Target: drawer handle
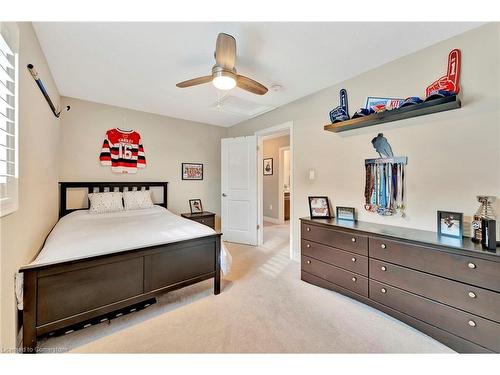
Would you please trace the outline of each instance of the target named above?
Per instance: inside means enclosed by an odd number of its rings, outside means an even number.
[[[384,288],[382,288],[381,291],[382,293],[386,293],[388,291]]]
[[[382,271],[386,271],[388,269],[384,266],[382,266],[381,269]]]
[[[307,245],[306,243],[306,247],[309,248],[312,246],[308,243]]]
[[[202,218],[201,221],[203,224],[205,222]]]
[[[310,231],[312,230],[308,227],[307,226],[306,231],[310,232],[308,231]]]
[[[387,247],[387,245],[383,243],[382,243],[380,247],[383,249],[386,249]]]
[[[351,240],[353,243],[356,242],[356,238],[352,237]]]
[[[474,263],[470,262],[468,264],[468,268],[473,269],[477,268],[476,267],[476,265]]]
[[[470,291],[469,290],[468,296],[471,298],[476,298],[477,296],[474,292]]]
[[[469,320],[468,322],[469,326],[474,327],[476,327],[476,322],[473,320]]]
[[[356,262],[357,259],[354,257],[352,258],[351,259],[352,262]]]
[[[306,261],[307,264],[311,264],[311,261],[309,260]]]
[[[356,277],[352,277],[352,279],[351,279],[354,283],[355,281],[356,283],[357,279]]]

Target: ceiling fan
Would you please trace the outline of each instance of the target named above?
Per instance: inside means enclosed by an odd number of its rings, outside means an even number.
[[[268,90],[265,86],[254,80],[237,73],[235,68],[236,56],[236,41],[233,36],[223,33],[219,33],[217,38],[216,49],[214,55],[216,62],[212,69],[212,74],[207,76],[198,77],[175,84],[178,88],[184,88],[206,83],[211,81],[215,87],[221,90],[230,90],[236,86],[240,88],[258,95],[264,95]]]

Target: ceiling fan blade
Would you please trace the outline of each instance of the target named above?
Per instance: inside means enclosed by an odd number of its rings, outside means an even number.
[[[237,75],[237,86],[240,88],[258,95],[263,95],[267,93],[268,89],[264,86],[258,82],[247,77],[241,75]]]
[[[216,64],[226,69],[231,70],[234,68],[236,60],[236,41],[234,37],[228,34],[223,33],[219,33],[217,38],[215,56]]]
[[[211,75],[209,76],[204,76],[195,78],[181,82],[176,84],[176,86],[180,88],[184,88],[202,84],[212,81],[212,77]]]

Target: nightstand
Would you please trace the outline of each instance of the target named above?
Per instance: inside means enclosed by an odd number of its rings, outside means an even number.
[[[181,216],[188,219],[204,224],[210,227],[215,230],[215,213],[204,211],[205,212],[190,214],[192,213],[182,213]]]

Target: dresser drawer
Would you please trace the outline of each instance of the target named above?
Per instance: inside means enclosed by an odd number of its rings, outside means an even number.
[[[302,271],[309,273],[328,281],[343,287],[361,295],[367,297],[368,295],[368,279],[362,276],[342,269],[306,256],[302,255],[301,260],[301,265]]]
[[[307,256],[339,267],[368,277],[368,258],[364,256],[357,254],[341,250],[306,240],[302,240],[301,247],[302,254]]]
[[[376,281],[370,280],[369,285],[370,298],[380,303],[435,326],[458,336],[497,352],[500,352],[500,324],[491,321],[466,312],[461,311],[428,299]]]
[[[494,292],[447,279],[402,267],[386,262],[370,259],[370,278],[428,298],[466,311],[495,321],[500,322],[500,293]]]
[[[479,286],[496,291],[500,291],[500,263],[461,255],[444,252],[402,242],[373,237],[369,241],[370,257],[375,258],[389,262],[456,280],[469,284]]]
[[[303,239],[314,241],[323,244],[340,249],[349,251],[364,255],[368,255],[368,238],[365,236],[357,234],[353,234],[313,225],[306,223],[302,223],[301,230],[301,235]]]

